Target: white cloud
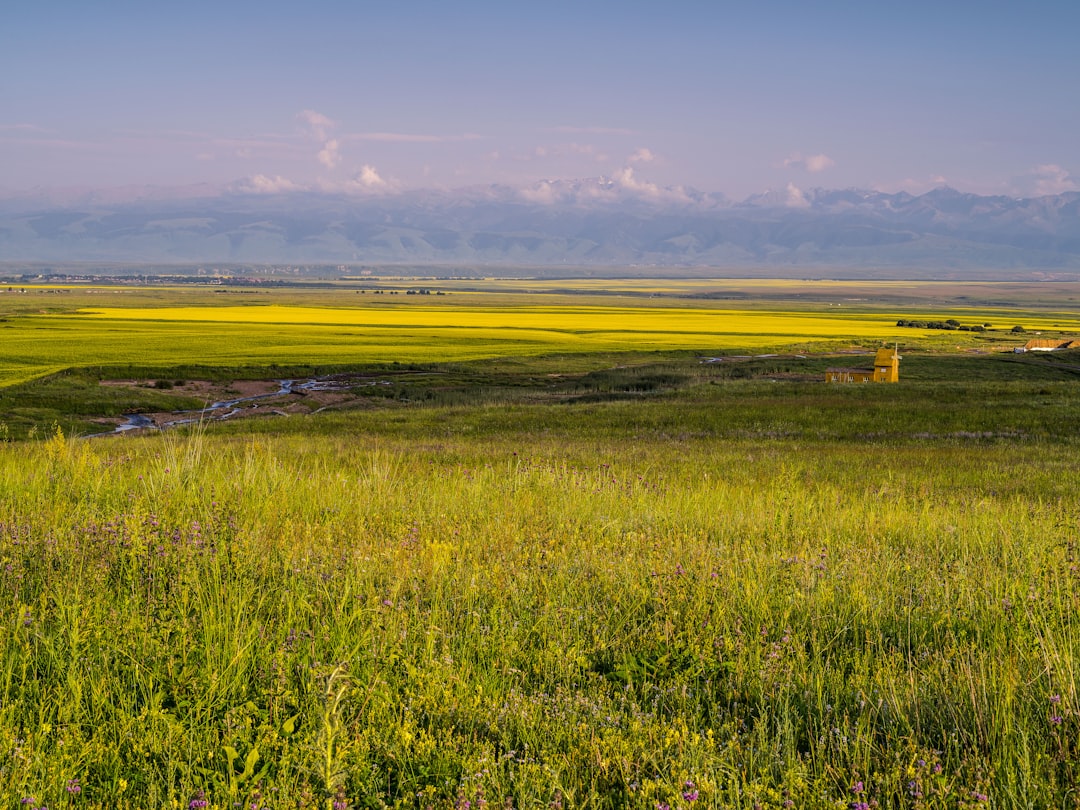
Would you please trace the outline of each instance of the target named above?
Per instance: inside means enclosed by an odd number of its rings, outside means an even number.
[[[560,199],[560,195],[554,185],[549,181],[540,181],[533,186],[520,189],[519,193],[527,201],[545,205],[549,205],[556,202]]]
[[[649,149],[644,147],[640,147],[632,154],[627,159],[629,163],[646,163],[654,161],[656,158],[654,153]]]
[[[1066,169],[1056,164],[1043,164],[1035,167],[1023,175],[1014,179],[1013,184],[1014,192],[1022,196],[1047,196],[1080,190],[1080,184]]]
[[[813,173],[817,173],[828,169],[835,166],[835,160],[824,154],[820,154],[804,156],[799,152],[795,152],[783,160],[781,165],[785,168],[794,168]]]
[[[810,204],[801,189],[789,182],[786,189],[787,196],[785,202],[786,207],[806,207]]]
[[[257,174],[251,177],[240,181],[236,185],[236,190],[243,192],[269,194],[297,190],[301,187],[287,179],[276,174],[272,177],[261,174]]]
[[[673,202],[688,202],[690,199],[682,187],[662,187],[646,181],[642,181],[635,177],[633,168],[628,166],[612,174],[612,179],[620,188],[637,196],[655,200],[663,200]]]
[[[316,160],[328,169],[335,169],[341,162],[340,143],[336,137],[331,137],[331,133],[337,126],[336,122],[321,113],[309,109],[303,111],[295,117],[305,126],[308,136],[321,143],[321,147],[316,154]]]
[[[374,167],[365,164],[362,168],[357,178],[363,185],[369,188],[386,188],[388,184],[378,173]]]
[[[617,171],[613,174],[612,179],[620,186],[626,189],[645,194],[647,196],[657,196],[660,191],[659,187],[654,184],[638,180],[634,175],[634,170],[629,166]]]
[[[297,114],[296,118],[304,124],[305,124],[310,134],[318,140],[325,140],[329,131],[333,129],[336,125],[334,121],[328,117],[315,111],[308,109]]]
[[[328,169],[333,169],[340,163],[341,159],[339,148],[339,142],[335,139],[329,139],[324,145],[317,155],[317,160]]]
[[[321,184],[324,190],[342,191],[349,193],[369,194],[393,192],[396,188],[396,184],[383,178],[373,166],[365,164],[357,174],[343,184]]]

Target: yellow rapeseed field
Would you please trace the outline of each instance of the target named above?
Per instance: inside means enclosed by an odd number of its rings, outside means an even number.
[[[270,305],[257,306],[145,308],[110,308],[83,311],[85,317],[130,321],[147,321],[270,324],[425,329],[533,330],[544,333],[566,333],[582,337],[590,335],[624,335],[628,341],[663,338],[645,336],[698,335],[710,338],[720,335],[754,336],[771,345],[788,338],[795,340],[826,339],[841,337],[881,338],[896,335],[895,321],[878,314],[870,318],[864,313],[805,313],[780,310],[751,311],[728,309],[682,309],[641,307],[565,306],[483,307],[412,306],[336,308]]]

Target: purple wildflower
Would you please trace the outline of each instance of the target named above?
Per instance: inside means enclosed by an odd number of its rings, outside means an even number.
[[[81,793],[81,787],[78,778],[68,779],[65,790],[69,795],[76,795]]]
[[[972,791],[972,798],[977,802],[984,803],[988,801],[988,796],[977,791]]]
[[[699,791],[695,787],[694,783],[690,780],[687,780],[684,784],[684,789],[682,792],[683,799],[688,802],[695,802],[699,797]]]
[[[1049,718],[1049,722],[1054,725],[1061,725],[1063,721],[1062,716],[1058,715],[1054,715]]]
[[[209,803],[206,799],[205,793],[203,790],[199,790],[189,802],[188,806],[188,810],[200,810],[207,807]]]
[[[857,781],[851,786],[850,790],[853,794],[858,795],[864,793],[864,783],[861,781]]]

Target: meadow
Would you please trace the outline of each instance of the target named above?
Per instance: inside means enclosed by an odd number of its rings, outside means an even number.
[[[0,803],[11,806],[62,808],[666,808],[1075,807],[1080,799],[1080,584],[1077,359],[957,354],[954,344],[986,348],[1005,335],[912,335],[927,345],[905,349],[900,385],[828,386],[814,379],[830,358],[790,356],[702,364],[697,343],[618,345],[623,351],[512,352],[499,342],[484,357],[422,356],[441,376],[416,376],[388,401],[346,411],[199,427],[151,435],[82,441],[53,428],[45,438],[0,444]],[[174,371],[199,357],[184,341],[177,357],[118,350],[111,369],[94,366],[3,389],[28,396],[48,385],[52,398],[114,370]],[[699,341],[698,302],[679,299],[621,330]],[[29,322],[145,326],[144,339],[174,322],[102,310],[102,314],[30,313]],[[575,335],[585,323],[603,332],[603,312],[567,325],[527,295],[514,325]],[[221,359],[221,373],[257,373],[266,355]],[[1051,302],[1016,315],[1060,328],[1065,318]],[[827,346],[881,338],[853,333],[816,335]],[[308,314],[294,310],[275,330],[312,329]],[[665,321],[684,308],[691,326],[681,331]],[[202,309],[198,330],[218,334]],[[307,364],[345,361],[313,353]],[[764,335],[767,319],[740,333]]]

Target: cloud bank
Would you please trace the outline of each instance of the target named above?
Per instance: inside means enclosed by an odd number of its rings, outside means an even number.
[[[809,155],[805,156],[796,151],[783,160],[781,165],[785,168],[793,168],[803,170],[812,173],[818,173],[826,170],[836,165],[834,160],[830,157],[824,154]]]

